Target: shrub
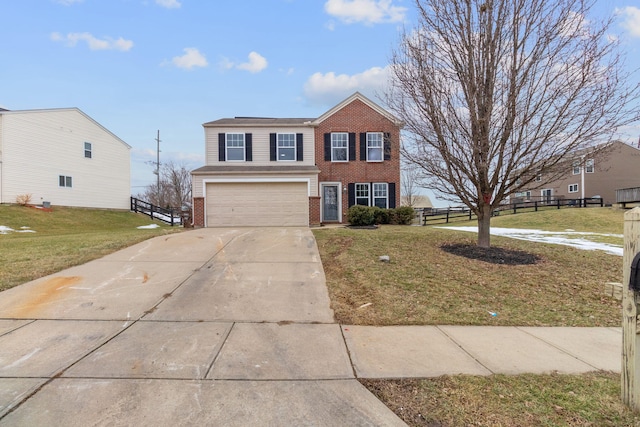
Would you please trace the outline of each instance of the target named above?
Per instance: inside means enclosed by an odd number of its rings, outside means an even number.
[[[375,215],[374,211],[371,207],[358,205],[353,205],[348,209],[347,214],[348,220],[351,225],[356,226],[369,226],[375,224]]]
[[[402,206],[395,209],[393,217],[394,217],[394,223],[401,225],[410,225],[415,217],[415,212],[413,208],[409,206]]]
[[[16,202],[18,205],[25,206],[31,204],[32,194],[21,194],[16,196]]]
[[[374,217],[374,224],[389,224],[390,222],[391,215],[390,214],[391,209],[384,209],[377,207],[371,207]]]

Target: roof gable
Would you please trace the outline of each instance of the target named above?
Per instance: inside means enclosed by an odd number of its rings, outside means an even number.
[[[356,92],[338,104],[313,121],[314,126],[322,122],[348,105],[356,100],[359,100],[379,114],[383,116],[392,122],[397,126],[401,127],[403,126],[403,122],[392,114],[380,106],[363,95],[359,92]]]

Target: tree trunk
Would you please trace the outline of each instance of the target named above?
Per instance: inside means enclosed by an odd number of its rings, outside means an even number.
[[[478,213],[478,247],[490,248],[490,230],[491,208],[490,204],[484,204],[479,207]]]

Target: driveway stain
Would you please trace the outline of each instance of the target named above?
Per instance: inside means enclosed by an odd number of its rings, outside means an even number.
[[[15,308],[8,316],[21,318],[30,317],[36,315],[41,309],[62,298],[68,292],[68,288],[79,283],[83,278],[79,276],[58,276],[49,279],[38,284],[30,293],[30,298],[23,304]]]

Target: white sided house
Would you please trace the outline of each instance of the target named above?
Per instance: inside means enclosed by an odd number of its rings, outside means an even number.
[[[312,119],[246,118],[222,119],[204,124],[206,144],[206,166],[192,171],[195,223],[199,226],[309,226],[310,203],[318,198],[318,170],[314,160],[314,128],[311,124]]]
[[[31,204],[42,204],[47,201],[53,205],[79,207],[117,209],[130,209],[130,146],[77,108],[54,109],[9,111],[0,109],[0,203],[16,203],[18,196],[31,195]]]

